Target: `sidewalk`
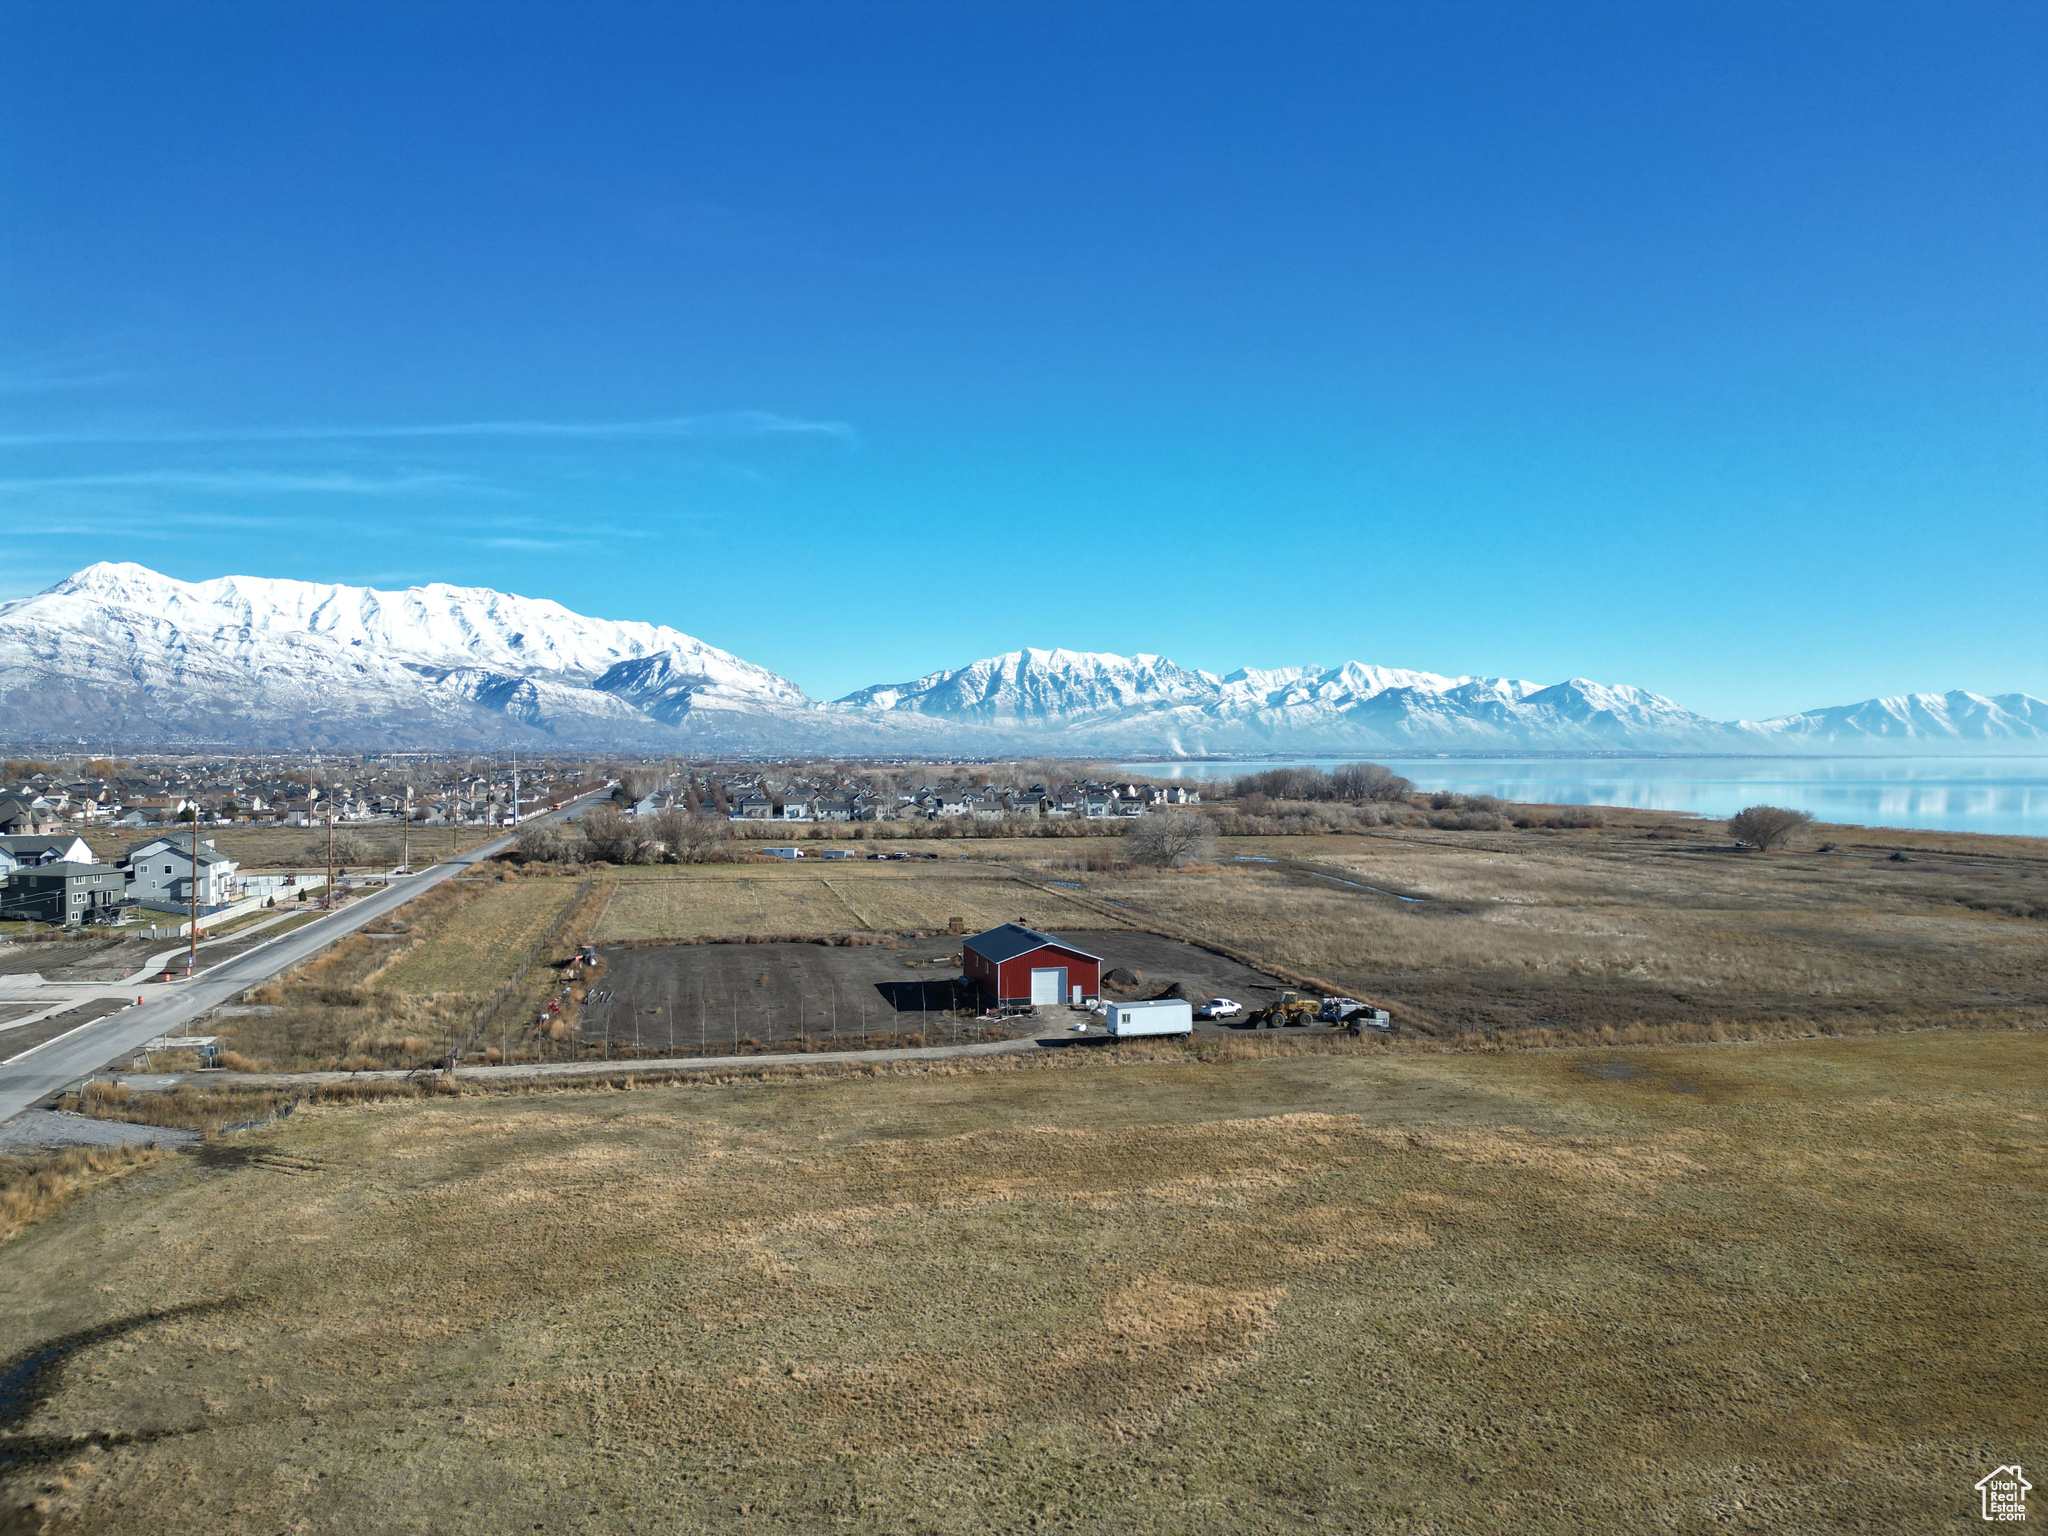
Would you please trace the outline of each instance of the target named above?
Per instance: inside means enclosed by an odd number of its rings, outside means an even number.
[[[1027,1038],[946,1046],[871,1050],[684,1057],[463,1066],[453,1073],[455,1081],[487,1083],[552,1079],[611,1078],[657,1073],[725,1071],[777,1067],[948,1060],[1027,1052],[1041,1048],[1036,1038]],[[95,1074],[95,1079],[156,1090],[187,1084],[221,1087],[292,1087],[441,1077],[437,1069],[379,1069],[293,1073],[241,1073],[216,1069],[199,1073]]]

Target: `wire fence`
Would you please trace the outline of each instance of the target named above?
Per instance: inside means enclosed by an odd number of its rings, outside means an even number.
[[[457,1060],[466,1055],[498,1024],[500,1014],[514,999],[536,961],[549,950],[571,918],[581,909],[595,882],[587,878],[579,886],[573,899],[566,905],[546,933],[530,948],[510,979],[486,1000],[469,1029],[452,1051]]]

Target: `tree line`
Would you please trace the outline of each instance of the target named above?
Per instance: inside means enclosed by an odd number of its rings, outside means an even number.
[[[1399,801],[1414,791],[1413,782],[1382,765],[1366,761],[1340,765],[1327,771],[1312,767],[1278,768],[1238,777],[1231,783],[1234,798],[1246,799],[1257,794],[1271,800],[1365,803]]]

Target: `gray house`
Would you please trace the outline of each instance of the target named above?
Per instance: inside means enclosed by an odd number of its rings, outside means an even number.
[[[17,868],[0,889],[0,914],[10,919],[58,924],[78,924],[114,911],[125,895],[127,880],[125,872],[117,866],[87,863],[59,862]]]

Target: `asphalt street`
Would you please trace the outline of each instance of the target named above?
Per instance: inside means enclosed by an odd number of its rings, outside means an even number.
[[[199,973],[192,981],[138,983],[136,993],[149,999],[143,1006],[126,1009],[57,1037],[0,1066],[0,1122],[4,1122],[159,1035],[188,1033],[186,1026],[243,991],[313,957],[330,944],[384,916],[434,886],[503,851],[514,842],[509,834],[354,901],[344,908]],[[586,807],[592,796],[552,814],[572,817]]]

